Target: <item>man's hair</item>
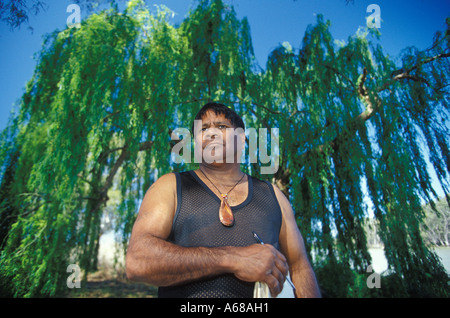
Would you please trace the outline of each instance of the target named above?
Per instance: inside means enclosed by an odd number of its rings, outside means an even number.
[[[197,114],[193,120],[201,120],[204,115],[205,115],[207,111],[213,111],[217,115],[222,114],[230,121],[234,128],[241,128],[245,131],[245,126],[243,121],[241,117],[232,109],[223,104],[213,102],[209,102],[202,107]],[[194,122],[192,125],[192,133],[194,130]]]

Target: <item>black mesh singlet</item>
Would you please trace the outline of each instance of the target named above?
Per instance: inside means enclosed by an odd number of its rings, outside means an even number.
[[[264,243],[271,244],[279,250],[278,241],[282,218],[281,210],[271,184],[248,176],[248,197],[243,203],[232,207],[236,223],[231,227],[226,227],[220,223],[219,216],[220,199],[209,189],[193,171],[176,173],[177,189],[177,207],[172,230],[169,240],[175,244],[186,247],[196,247],[247,246],[257,243],[251,233],[254,231],[258,234]],[[254,283],[244,282],[238,279],[231,273],[197,281],[182,285],[159,288],[158,293],[159,297],[191,298],[218,298],[222,297],[231,298],[253,298]]]

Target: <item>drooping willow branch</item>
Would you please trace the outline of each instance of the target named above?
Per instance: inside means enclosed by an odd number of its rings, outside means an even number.
[[[366,106],[365,110],[355,117],[347,122],[345,129],[331,140],[319,145],[312,149],[302,154],[300,160],[304,160],[313,152],[323,153],[324,149],[329,146],[334,147],[339,139],[343,137],[342,134],[352,134],[356,132],[362,124],[371,118],[380,108],[382,102],[378,94],[379,93],[387,89],[396,82],[407,79],[423,83],[430,86],[427,80],[421,77],[411,74],[411,72],[415,70],[420,66],[416,65],[405,70],[403,68],[392,73],[391,77],[381,86],[370,91],[367,88],[365,84],[369,75],[366,67],[364,68],[357,86],[346,76],[345,76],[334,67],[327,67],[336,72],[339,76],[343,76],[354,87],[359,98],[363,100]],[[281,190],[287,194],[289,182],[291,178],[291,172],[289,168],[285,168],[278,171],[273,180]],[[430,63],[439,59],[450,57],[450,53],[442,53],[429,58],[421,62],[422,65]],[[330,125],[326,125],[325,129],[329,129]],[[325,131],[323,135],[327,135]]]

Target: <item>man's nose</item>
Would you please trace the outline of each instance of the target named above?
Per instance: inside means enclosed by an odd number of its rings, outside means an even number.
[[[214,139],[219,136],[220,130],[216,128],[211,128],[207,129],[204,135],[204,139]]]

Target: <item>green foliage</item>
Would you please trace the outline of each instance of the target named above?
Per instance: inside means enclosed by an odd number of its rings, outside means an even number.
[[[425,241],[430,245],[439,246],[450,246],[450,207],[448,203],[449,198],[448,195],[446,199],[442,198],[436,202],[432,202],[424,207],[425,218],[421,228]]]
[[[342,44],[335,43],[330,31],[331,23],[319,15],[316,24],[307,29],[298,53],[286,42],[271,52],[265,70],[256,65],[248,20],[238,20],[232,7],[219,0],[201,0],[177,28],[169,23],[170,9],[160,6],[152,13],[142,0],[131,0],[123,13],[116,8],[90,15],[80,27],[53,33],[44,42],[33,77],[27,85],[18,114],[2,133],[0,158],[2,163],[0,219],[1,242],[0,267],[1,289],[19,297],[58,296],[66,290],[67,264],[78,263],[86,275],[96,269],[102,214],[114,219],[115,231],[120,235],[125,250],[140,201],[150,185],[163,173],[193,168],[189,163],[175,164],[171,159],[171,132],[178,127],[190,127],[197,110],[207,101],[214,100],[234,106],[243,116],[248,128],[280,128],[280,169],[273,175],[260,175],[257,165],[248,163],[242,167],[256,176],[273,181],[289,196],[323,290],[330,296],[342,297],[407,296],[449,296],[447,276],[437,258],[424,244],[420,232],[423,216],[421,200],[431,201],[435,196],[425,160],[427,154],[445,193],[449,190],[448,90],[448,33],[437,33],[431,49],[423,52],[410,48],[403,53],[400,69],[375,43],[378,33],[361,30]],[[369,213],[367,199],[372,203],[379,236],[385,248],[390,274],[382,279],[382,290],[367,290],[365,269],[371,262],[364,225]]]

